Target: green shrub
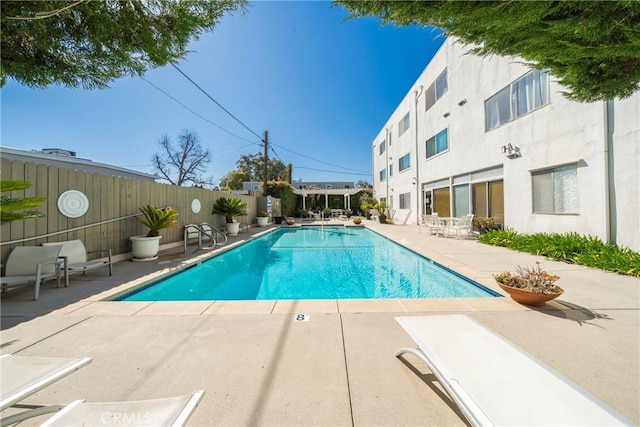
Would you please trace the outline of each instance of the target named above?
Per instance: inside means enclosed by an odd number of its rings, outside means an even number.
[[[519,251],[545,256],[551,259],[579,264],[627,275],[640,277],[640,254],[625,247],[619,247],[610,243],[604,243],[597,237],[588,235],[584,236],[574,232],[561,234],[557,233],[546,233],[520,234],[513,230],[492,230],[480,235],[478,241],[485,244],[504,247]]]
[[[290,183],[283,181],[268,181],[266,194],[276,198],[279,198],[281,202],[281,214],[284,216],[291,216],[295,215],[296,203],[296,196],[293,191],[294,189]]]

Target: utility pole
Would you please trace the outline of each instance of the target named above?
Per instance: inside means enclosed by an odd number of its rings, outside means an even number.
[[[263,188],[263,193],[265,197],[267,195],[267,191],[268,169],[268,132],[266,129],[264,132],[264,165]]]

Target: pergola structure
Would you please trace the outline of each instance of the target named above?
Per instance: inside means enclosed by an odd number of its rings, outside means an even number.
[[[306,197],[312,195],[325,195],[325,207],[329,207],[328,204],[328,195],[342,195],[344,199],[344,203],[345,209],[351,209],[351,200],[350,196],[356,194],[363,190],[358,188],[330,189],[294,189],[294,194],[302,196],[303,205],[303,209],[306,210]]]

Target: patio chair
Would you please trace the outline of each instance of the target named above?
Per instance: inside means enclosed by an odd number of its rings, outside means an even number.
[[[403,348],[396,352],[397,357],[406,353],[413,354],[427,365],[471,425],[478,426],[501,425],[607,425],[607,426],[632,424],[591,395],[507,340],[464,315],[436,315],[395,317],[398,323],[418,346],[414,349]]]
[[[69,275],[82,272],[84,275],[89,270],[105,267],[109,267],[109,275],[112,275],[112,253],[111,249],[100,249],[91,251],[87,251],[81,239],[66,241],[47,243],[42,243],[42,246],[54,246],[63,245],[59,255],[64,261],[61,267],[65,274],[65,287],[69,287]],[[89,260],[88,255],[93,253],[106,254],[106,259]]]
[[[34,301],[39,298],[40,285],[46,279],[52,277],[56,277],[57,283],[57,287],[60,287],[60,266],[63,262],[59,257],[62,245],[48,247],[36,246],[19,246],[13,249],[8,258],[5,268],[5,275],[0,280],[3,294],[7,289],[27,285],[34,284]]]
[[[467,237],[471,235],[473,224],[473,214],[468,214],[456,219],[453,219],[450,223],[447,228],[447,233],[450,237],[454,233],[456,238]]]
[[[58,413],[43,423],[41,427],[65,426],[112,426],[116,425],[137,426],[170,426],[175,427],[184,426],[204,395],[204,390],[196,390],[190,395],[168,398],[137,401],[120,402],[86,403],[80,400],[67,405]]]
[[[19,356],[7,354],[0,356],[0,410],[3,411],[8,408],[13,407],[27,410],[9,416],[0,420],[0,425],[11,425],[23,420],[49,413],[58,411],[65,405],[36,405],[20,403],[29,396],[83,367],[91,363],[92,358],[62,358]]]
[[[423,223],[429,234],[434,234],[437,236],[444,235],[445,230],[446,226],[444,224],[442,219],[438,217],[437,213],[429,215],[423,215]]]

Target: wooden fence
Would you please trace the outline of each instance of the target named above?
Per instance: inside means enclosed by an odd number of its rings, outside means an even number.
[[[138,213],[138,208],[150,204],[160,207],[170,206],[178,211],[180,226],[161,230],[161,244],[183,241],[183,225],[206,222],[216,226],[223,226],[224,217],[211,214],[213,204],[219,197],[237,197],[247,203],[249,212],[247,216],[237,220],[251,224],[255,223],[258,201],[256,196],[233,195],[223,192],[197,188],[191,188],[86,172],[1,158],[0,178],[4,180],[24,180],[33,184],[29,189],[3,194],[19,197],[43,196],[47,198],[38,211],[47,214],[42,218],[13,221],[1,225],[0,234],[1,259],[4,264],[11,249],[18,245],[34,246],[43,243],[79,239],[83,241],[88,250],[111,248],[114,255],[130,253],[129,236],[144,235],[149,231],[143,226],[130,218]],[[58,197],[67,190],[78,190],[88,198],[88,211],[78,218],[69,218],[58,211]],[[192,212],[192,203],[195,198],[200,201],[201,209],[199,213]]]

